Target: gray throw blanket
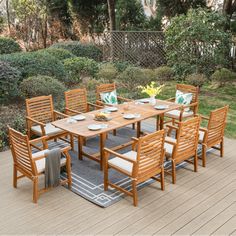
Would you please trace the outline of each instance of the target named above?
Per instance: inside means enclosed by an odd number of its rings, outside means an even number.
[[[58,186],[60,182],[60,166],[61,156],[61,152],[59,148],[54,148],[56,149],[48,150],[45,154],[46,158],[45,159],[45,188],[54,187]]]

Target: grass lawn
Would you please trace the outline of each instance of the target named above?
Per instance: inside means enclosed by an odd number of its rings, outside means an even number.
[[[213,110],[221,107],[225,105],[229,105],[230,107],[227,119],[227,124],[225,132],[225,136],[227,137],[236,139],[236,86],[235,84],[231,84],[220,88],[213,88],[212,85],[206,85],[201,88],[200,93],[200,102],[199,109],[198,113],[204,115],[208,116],[211,110]],[[165,86],[161,94],[156,97],[162,99],[167,99],[175,96],[175,82],[168,82]],[[124,92],[124,96],[129,94],[122,91]],[[203,123],[202,126],[206,126],[206,123]],[[140,97],[145,97],[145,95],[141,95]]]

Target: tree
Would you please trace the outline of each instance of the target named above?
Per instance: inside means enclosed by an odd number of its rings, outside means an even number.
[[[116,19],[115,12],[115,0],[107,0],[108,6],[109,19],[110,23],[110,30],[115,30],[116,28],[116,22],[115,17]]]

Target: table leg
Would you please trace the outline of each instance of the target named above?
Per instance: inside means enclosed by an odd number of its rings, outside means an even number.
[[[158,114],[156,117],[156,130],[157,132],[160,128],[159,126],[160,124],[160,116]]]
[[[141,122],[139,122],[141,121],[137,122],[137,138],[139,138],[141,133]]]
[[[106,133],[101,133],[100,136],[100,169],[103,170],[104,160],[104,151],[106,136],[107,136]]]
[[[161,131],[164,127],[164,114],[161,114],[160,117],[160,129]]]
[[[78,159],[81,160],[83,159],[83,154],[82,147],[83,149],[84,138],[80,136],[78,136]]]

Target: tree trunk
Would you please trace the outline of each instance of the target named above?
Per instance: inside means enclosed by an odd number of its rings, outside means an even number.
[[[6,6],[7,20],[8,28],[10,34],[11,27],[10,24],[10,17],[9,4],[9,0],[6,0]]]
[[[110,24],[110,31],[112,31],[116,29],[116,25],[115,14],[115,0],[107,0],[108,5],[108,9]]]

